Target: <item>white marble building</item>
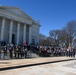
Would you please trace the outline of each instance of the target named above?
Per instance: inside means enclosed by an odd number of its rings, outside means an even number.
[[[19,43],[23,44],[24,42],[25,41],[30,44],[33,43],[39,43],[39,33],[40,25],[38,21],[36,21],[29,16],[20,9],[16,7],[2,6],[0,6],[0,41],[5,41],[7,43],[19,44]]]

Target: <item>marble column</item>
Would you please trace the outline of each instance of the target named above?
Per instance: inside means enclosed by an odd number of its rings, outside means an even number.
[[[29,44],[33,43],[32,42],[31,38],[32,39],[31,33],[32,29],[32,26],[29,26]]]
[[[38,29],[38,33],[37,44],[39,44],[39,26]]]
[[[1,33],[1,41],[4,41],[4,37],[5,25],[5,18],[3,18],[2,21]]]
[[[20,22],[18,22],[17,29],[17,46],[19,44],[19,40],[20,30]]]
[[[12,41],[12,37],[13,25],[13,21],[11,19],[10,23],[10,27],[9,36],[9,42],[11,45]]]
[[[26,25],[24,23],[23,35],[23,44],[25,40],[26,42]]]

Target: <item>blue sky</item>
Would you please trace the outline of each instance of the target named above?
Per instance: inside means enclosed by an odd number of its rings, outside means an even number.
[[[45,34],[47,37],[49,34],[49,32],[50,30],[59,29],[63,28],[67,23],[68,21],[72,20],[76,20],[76,0],[0,0],[0,5],[11,6],[16,6],[20,8],[34,19],[36,20],[40,20],[41,27],[40,28],[40,33]]]

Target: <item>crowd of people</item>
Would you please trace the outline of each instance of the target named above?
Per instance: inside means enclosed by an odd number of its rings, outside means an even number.
[[[6,59],[7,56],[9,59],[18,58],[26,58],[27,57],[27,53],[30,49],[30,46],[28,44],[27,46],[17,45],[18,46],[11,44],[12,45],[8,44],[4,46],[1,46],[0,49],[0,58],[2,59]]]
[[[25,45],[27,46],[21,45],[17,45],[17,46],[12,44],[8,44],[4,46],[1,46],[0,49],[0,59],[7,59],[5,58],[12,59],[25,58],[31,57],[30,56],[30,54],[28,53],[32,52],[38,54],[40,56],[62,56],[75,57],[75,50],[73,50],[73,49],[68,51],[68,50],[63,48],[59,48],[55,47],[56,48],[49,46],[44,46],[30,45]]]
[[[75,57],[75,49],[67,50],[69,49],[56,47],[45,46],[41,46],[40,51],[41,56],[64,56],[71,57]]]

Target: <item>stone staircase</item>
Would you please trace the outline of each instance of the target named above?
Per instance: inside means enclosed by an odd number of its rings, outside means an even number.
[[[39,55],[33,52],[28,51],[30,52],[27,53],[27,57],[36,58],[41,57]]]

